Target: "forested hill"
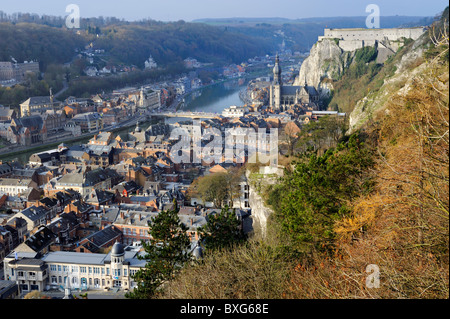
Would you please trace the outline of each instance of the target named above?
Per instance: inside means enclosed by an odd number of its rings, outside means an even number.
[[[225,30],[207,25],[181,21],[171,23],[140,23],[118,24],[94,28],[96,32],[81,29],[77,32],[63,28],[31,23],[16,23],[6,22],[0,23],[0,60],[8,62],[12,56],[18,61],[31,60],[38,60],[41,64],[41,71],[45,71],[46,67],[51,63],[62,64],[70,61],[75,54],[75,49],[81,49],[87,44],[93,42],[96,48],[106,49],[107,57],[113,63],[122,63],[126,65],[135,65],[140,68],[144,68],[144,62],[151,54],[160,67],[190,57],[198,58],[201,62],[234,63],[240,63],[251,57],[267,54],[276,50],[271,41]]]
[[[201,62],[226,63],[241,63],[251,57],[263,55],[273,52],[277,49],[270,40],[258,38],[203,24],[186,23],[182,21],[172,23],[139,25],[111,26],[102,29],[102,36],[96,40],[97,46],[104,48],[115,58],[140,66],[151,54],[157,63],[164,65],[174,61],[179,61],[189,57],[197,58]]]
[[[49,64],[61,64],[71,61],[76,49],[82,48],[90,42],[94,42],[96,48],[103,48],[109,53],[107,57],[111,62],[137,66],[142,69],[144,62],[151,54],[160,67],[170,63],[180,61],[188,57],[194,57],[202,62],[239,63],[251,57],[273,53],[279,49],[283,39],[287,50],[308,52],[325,27],[337,28],[348,27],[365,27],[365,17],[344,17],[299,19],[295,20],[271,18],[257,18],[205,19],[192,22],[179,21],[175,22],[165,22],[150,20],[129,22],[113,18],[98,18],[82,19],[80,30],[67,30],[64,25],[64,18],[29,14],[8,15],[0,11],[0,61],[9,61],[11,56],[20,62],[26,60],[38,60],[41,64],[41,71],[45,71]],[[429,24],[432,17],[396,17],[381,17],[382,27],[393,27]]]

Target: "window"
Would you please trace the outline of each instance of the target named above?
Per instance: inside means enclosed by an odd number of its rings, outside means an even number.
[[[50,270],[53,271],[57,271],[57,266],[52,264],[51,266],[50,264]]]
[[[92,267],[88,267],[89,274],[92,274]]]
[[[82,273],[86,273],[86,267],[84,266],[80,266],[80,272]]]
[[[57,267],[59,272],[61,272],[62,268],[61,270],[61,265],[58,265]]]

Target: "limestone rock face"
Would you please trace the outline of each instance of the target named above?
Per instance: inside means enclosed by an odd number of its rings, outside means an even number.
[[[425,36],[422,36],[414,42],[412,48],[403,55],[399,61],[395,64],[396,68],[395,74],[391,77],[385,78],[382,87],[376,92],[369,92],[364,98],[357,102],[356,106],[349,116],[349,129],[347,133],[350,134],[361,128],[364,124],[378,112],[384,112],[389,115],[389,110],[385,106],[387,101],[396,99],[396,98],[406,94],[411,88],[414,81],[422,81],[420,78],[426,68],[426,63],[422,63],[422,57],[425,50],[423,47]]]
[[[330,80],[337,80],[351,61],[351,57],[355,53],[344,51],[340,48],[334,39],[322,39],[313,46],[308,57],[304,61],[300,69],[299,75],[296,80],[294,85],[304,85],[305,81],[305,77],[308,84],[317,88],[320,95],[325,97],[333,88]]]

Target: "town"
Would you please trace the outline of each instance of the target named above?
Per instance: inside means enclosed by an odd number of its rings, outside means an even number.
[[[274,129],[283,133],[288,126],[290,135],[295,135],[302,125],[326,115],[346,116],[337,112],[320,111],[320,98],[314,87],[307,84],[295,87],[291,77],[282,76],[279,56],[272,57],[273,76],[254,79],[242,94],[245,106],[226,106],[221,114],[176,111],[174,101],[182,101],[181,96],[199,85],[198,79],[180,78],[174,85],[174,92],[161,87],[130,88],[114,91],[110,94],[98,94],[88,99],[70,97],[61,103],[51,94],[46,97],[31,97],[20,105],[20,114],[7,107],[1,107],[1,137],[17,147],[27,147],[60,140],[66,137],[92,136],[86,144],[69,146],[62,142],[53,149],[35,153],[29,157],[28,163],[5,161],[0,164],[0,258],[3,264],[3,278],[17,284],[16,293],[22,296],[31,291],[65,291],[68,286],[72,290],[128,291],[136,286],[131,276],[146,263],[137,258],[141,250],[140,243],[149,239],[149,221],[161,211],[171,209],[175,203],[180,209],[178,215],[187,228],[192,250],[197,255],[201,254],[197,229],[206,223],[208,218],[221,210],[217,204],[194,197],[191,188],[195,179],[204,175],[227,173],[230,167],[243,167],[252,155],[249,148],[255,144],[247,135],[240,135],[244,152],[224,159],[227,146],[224,139],[220,143],[212,160],[206,160],[206,154],[197,154],[200,160],[192,160],[194,151],[188,151],[187,160],[175,161],[171,149],[188,136],[188,146],[209,141],[201,139],[210,129],[222,134],[227,130],[248,129],[268,133]],[[247,233],[252,231],[251,205],[249,199],[249,184],[242,172],[238,181],[239,194],[233,201],[225,200],[241,222],[242,230]],[[124,140],[112,130],[125,124],[135,126]],[[228,77],[239,77],[242,69],[236,68],[236,73],[229,73]],[[173,135],[176,129],[185,131],[186,135]],[[278,170],[276,162],[268,164]],[[195,68],[195,61],[188,61]]]

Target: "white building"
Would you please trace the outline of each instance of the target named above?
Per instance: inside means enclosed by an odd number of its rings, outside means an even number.
[[[230,106],[230,107],[223,110],[222,115],[222,116],[227,117],[241,117],[248,113],[248,107],[240,106]]]
[[[154,60],[152,56],[150,55],[149,59],[145,61],[145,69],[148,69],[157,68],[157,64]]]
[[[100,254],[82,253],[61,251],[49,252],[39,259],[36,255],[23,252],[14,253],[9,254],[4,260],[5,278],[17,283],[21,293],[26,293],[33,290],[43,291],[56,288],[64,288],[68,287],[73,290],[102,290],[119,287],[125,290],[133,289],[136,285],[132,277],[137,271],[145,266],[146,261],[137,258],[140,247],[125,247],[116,241],[109,254]]]

